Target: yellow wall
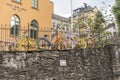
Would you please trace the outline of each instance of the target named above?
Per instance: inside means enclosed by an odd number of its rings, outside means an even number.
[[[0,25],[3,24],[3,25],[2,29],[3,27],[6,28],[4,27],[11,28],[9,27],[12,15],[16,14],[17,15],[19,16],[20,20],[20,25],[21,25],[20,29],[24,29],[24,25],[26,29],[27,27],[28,29],[28,23],[30,24],[32,20],[36,20],[38,22],[39,26],[39,30],[45,30],[49,31],[51,30],[52,17],[53,11],[53,3],[48,0],[38,0],[38,10],[32,8],[32,0],[20,0],[22,1],[21,4],[16,3],[11,0],[0,0]],[[0,38],[2,37],[4,38],[1,38],[5,40],[7,35],[7,37],[10,37],[9,32],[10,34],[9,29],[7,32],[7,30],[5,31],[0,29]],[[41,33],[39,31],[39,37],[40,35],[41,34],[43,34]],[[47,34],[51,35],[50,31],[48,34],[47,32]],[[1,29],[1,25],[0,27]],[[44,32],[43,35],[44,34],[45,34]]]
[[[88,18],[92,19],[93,21],[95,19],[96,15],[96,14],[98,11],[97,7],[94,7],[93,10],[87,13]]]

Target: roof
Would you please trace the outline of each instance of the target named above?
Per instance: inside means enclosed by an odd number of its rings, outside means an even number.
[[[115,23],[110,23],[103,29],[106,30],[112,27],[115,28]]]
[[[73,11],[74,16],[79,15],[81,13],[86,13],[92,11],[93,11],[94,8],[93,8],[85,3],[84,2],[84,7],[81,7],[74,10]]]
[[[87,8],[82,8],[81,11],[81,13],[86,13],[92,11],[94,9],[90,6],[85,7]]]
[[[59,20],[65,22],[70,23],[70,22],[69,18],[64,17],[54,14],[52,15],[52,19],[54,19]]]

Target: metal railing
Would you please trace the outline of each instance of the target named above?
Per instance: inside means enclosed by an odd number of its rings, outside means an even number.
[[[65,31],[65,32],[54,30],[56,31],[50,30],[36,30],[32,28],[29,27],[25,28],[27,27],[16,28],[12,28],[9,26],[5,25],[1,25],[0,28],[0,51],[27,51],[32,50],[33,52],[33,50],[37,51],[42,50],[55,50],[55,49],[59,50],[63,50],[77,48],[91,48],[90,43],[90,39],[88,38],[86,38],[80,37],[80,33],[76,34],[69,32]],[[118,37],[111,36],[110,38],[101,37],[97,37],[91,38],[92,39],[91,42],[93,41],[93,43],[92,43],[94,46],[92,48],[97,47],[104,47],[105,45],[114,44],[119,44],[120,40]]]

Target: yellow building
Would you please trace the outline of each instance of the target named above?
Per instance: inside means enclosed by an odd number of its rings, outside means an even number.
[[[85,38],[88,37],[89,34],[90,34],[90,26],[88,23],[89,20],[94,21],[95,18],[96,17],[96,14],[98,12],[98,8],[95,6],[95,7],[92,7],[86,4],[86,3],[84,3],[84,7],[78,8],[73,11],[73,18],[74,18],[74,23],[79,23],[81,25],[77,26],[77,29],[76,30],[78,30],[78,33],[80,36],[85,37]],[[81,26],[82,25],[82,26]]]
[[[90,37],[92,33],[92,29],[93,25],[92,23],[93,23],[96,16],[97,11],[98,13],[98,9],[95,5],[95,7],[92,7],[88,5],[85,3],[84,2],[84,6],[76,9],[74,10],[73,11],[73,19],[74,25],[73,29],[76,35],[75,38],[77,42],[78,40],[78,44],[81,46],[79,47],[86,48],[86,45],[87,45],[89,38]],[[87,42],[86,44],[85,42]],[[83,44],[84,42],[85,44]]]
[[[53,3],[51,1],[47,0],[1,0],[0,3],[0,41],[6,41],[11,38],[11,39],[17,37],[21,36],[24,30],[29,30],[29,36],[32,38],[43,37],[44,34],[50,35],[49,37],[51,36],[51,32],[49,32],[47,31],[51,31],[51,26],[53,10]],[[43,30],[44,32],[42,32]],[[46,30],[47,32],[45,32]]]

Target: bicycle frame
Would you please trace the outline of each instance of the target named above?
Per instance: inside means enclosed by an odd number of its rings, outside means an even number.
[[[23,36],[19,38],[15,38],[16,42],[17,43],[11,44],[11,48],[8,50],[12,50],[12,51],[16,50],[20,51],[21,49],[21,51],[28,50],[36,50],[38,48],[37,41],[36,43],[35,39],[29,38],[26,34],[26,30],[23,35],[21,35]]]

